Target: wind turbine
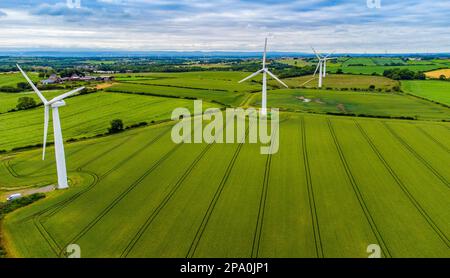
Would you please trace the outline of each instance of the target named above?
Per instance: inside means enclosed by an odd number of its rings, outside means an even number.
[[[56,97],[49,101],[47,101],[41,92],[37,88],[26,74],[17,63],[17,67],[41,100],[44,105],[44,128],[43,151],[43,155],[42,159],[45,159],[46,142],[47,138],[49,118],[49,109],[52,109],[53,122],[54,136],[55,154],[57,170],[58,180],[58,189],[64,189],[68,188],[67,175],[63,142],[62,134],[59,115],[58,108],[66,105],[63,99],[80,91],[84,89],[84,87],[81,87]]]
[[[266,64],[267,41],[267,38],[265,38],[265,42],[263,58],[263,62],[262,69],[261,69],[240,81],[238,82],[241,83],[252,78],[261,73],[263,74],[262,91],[262,101],[261,114],[263,115],[267,115],[267,74],[268,74],[273,78],[279,82],[281,84],[287,88],[289,87],[279,79],[272,73],[267,69]]]
[[[326,78],[326,64],[328,60],[337,59],[335,58],[330,58],[328,57],[334,53],[334,51],[325,56],[321,56],[320,54],[316,52],[314,48],[311,47],[317,58],[318,58],[319,62],[314,73],[313,77],[315,77],[316,74],[318,69],[319,69],[319,80],[318,87],[321,88],[322,86],[322,80],[325,76]],[[307,81],[308,82],[311,80]]]

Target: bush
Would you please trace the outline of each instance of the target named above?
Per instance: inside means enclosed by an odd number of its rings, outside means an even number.
[[[383,76],[396,80],[412,80],[414,79],[423,80],[426,78],[425,74],[421,72],[417,72],[417,73],[408,69],[405,69],[395,68],[393,69],[388,69],[383,72]]]
[[[0,91],[10,93],[17,93],[22,91],[18,88],[17,88],[10,86],[2,86],[1,88],[0,86]]]
[[[336,74],[343,74],[343,71],[340,67],[336,72]]]
[[[23,91],[25,90],[29,90],[31,89],[31,85],[30,87],[29,83],[25,82],[20,82],[18,83],[17,84],[17,88]]]
[[[111,126],[112,127],[108,128],[108,133],[111,134],[122,132],[124,129],[123,121],[120,119],[115,119],[110,122]]]
[[[146,126],[149,124],[146,122],[139,122],[141,123],[134,124],[126,127],[126,129],[131,129],[141,127]]]
[[[0,216],[2,216],[7,213],[11,212],[19,208],[26,206],[39,200],[45,197],[46,195],[42,193],[36,193],[31,195],[22,197],[8,202],[4,202],[4,203],[0,202]]]
[[[18,99],[18,103],[16,107],[18,111],[19,110],[24,110],[36,107],[37,105],[36,101],[33,98],[29,97],[21,97]]]

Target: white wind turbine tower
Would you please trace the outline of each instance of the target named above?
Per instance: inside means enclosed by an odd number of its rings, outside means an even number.
[[[56,164],[57,168],[58,182],[58,189],[63,189],[68,188],[67,174],[66,167],[64,150],[62,134],[59,115],[58,108],[66,105],[63,99],[80,91],[84,89],[84,87],[78,88],[69,92],[56,97],[49,101],[48,102],[45,98],[17,63],[17,67],[41,100],[44,105],[44,128],[43,151],[43,160],[45,159],[45,155],[47,135],[49,119],[49,109],[52,109],[53,122],[54,134],[54,141]]]
[[[334,52],[331,53],[325,56],[324,57],[317,53],[313,47],[312,49],[319,61],[313,76],[314,78],[316,74],[318,69],[319,69],[319,80],[318,87],[321,88],[322,86],[323,81],[322,83],[324,77],[326,77],[326,64],[328,60],[337,59],[335,58],[330,58],[328,57],[334,53]]]
[[[281,84],[287,88],[289,87],[279,79],[272,73],[267,69],[266,64],[267,41],[267,38],[265,38],[265,44],[263,58],[263,65],[262,69],[261,69],[240,81],[238,82],[241,83],[252,78],[257,75],[261,73],[263,74],[262,91],[262,101],[261,114],[263,115],[267,115],[267,74],[268,74],[273,78],[279,82]]]

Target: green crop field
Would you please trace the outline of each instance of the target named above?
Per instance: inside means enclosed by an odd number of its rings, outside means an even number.
[[[403,116],[429,120],[450,120],[450,109],[407,95],[387,93],[363,92],[350,92],[327,90],[297,89],[283,89],[281,90],[273,90],[268,92],[268,107],[272,107],[294,111],[321,113],[341,113],[362,114],[374,116],[395,117],[399,117]],[[260,96],[253,99],[253,105],[259,106],[261,101]],[[305,98],[309,100],[305,102]]]
[[[417,72],[424,72],[440,68],[442,66],[436,65],[407,65],[403,66],[355,66],[341,67],[341,68],[344,73],[357,74],[364,74],[369,75],[375,73],[381,75],[382,75],[385,70],[398,68],[402,69],[406,69]],[[331,69],[329,68],[331,72],[335,72],[338,68],[333,68]]]
[[[70,189],[47,192],[45,199],[6,215],[2,223],[3,245],[10,257],[64,257],[67,244],[78,244],[84,257],[367,257],[367,245],[379,244],[383,257],[450,257],[449,191],[450,135],[449,108],[422,98],[444,103],[447,82],[411,81],[401,83],[404,93],[394,91],[400,82],[379,76],[331,74],[324,79],[324,89],[317,89],[317,79],[299,88],[310,76],[283,79],[291,88],[283,89],[270,77],[268,85],[268,106],[282,109],[279,129],[274,130],[280,139],[280,151],[271,155],[260,155],[260,144],[240,143],[218,144],[174,144],[171,138],[172,121],[168,121],[174,108],[183,107],[193,110],[193,99],[203,99],[203,109],[228,106],[260,107],[261,101],[261,77],[237,84],[251,72],[206,71],[178,73],[135,73],[117,74],[115,82],[96,93],[75,96],[66,100],[67,106],[60,109],[63,139],[90,137],[105,133],[112,119],[120,118],[128,126],[146,121],[150,126],[128,130],[119,134],[93,138],[65,144]],[[15,191],[24,193],[56,184],[56,173],[53,146],[49,146],[45,162],[41,158],[41,149],[10,151],[14,148],[42,143],[43,107],[17,112],[5,112],[15,106],[20,95],[36,96],[28,93],[4,94],[0,96],[0,148],[8,151],[0,155],[0,198],[4,199]],[[363,117],[397,117],[417,120],[371,119]],[[63,92],[47,91],[48,98]],[[329,63],[331,71],[341,65]],[[386,62],[371,59],[374,65]],[[368,91],[370,85],[375,85],[375,91]],[[49,142],[54,140],[49,131]]]
[[[197,72],[175,73],[149,73],[127,74],[120,74],[116,75],[116,79],[117,83],[107,89],[106,91],[144,94],[160,96],[201,99],[207,101],[233,106],[238,106],[248,97],[248,93],[261,91],[261,87],[260,80],[255,79],[255,81],[238,84],[239,81],[251,73],[239,72],[225,72],[215,71],[213,72]]]
[[[157,121],[170,119],[173,109],[180,107],[184,107],[192,109],[193,105],[192,101],[177,99],[104,92],[85,95],[77,96],[66,100],[67,106],[60,109],[60,114],[63,133],[66,140],[70,138],[77,138],[93,136],[99,134],[105,133],[110,125],[110,121],[114,119],[122,119],[125,125],[131,125],[143,122]],[[1,149],[9,150],[16,147],[20,147],[37,144],[42,142],[43,123],[43,107],[37,107],[37,108],[25,111],[2,114],[0,116],[0,143]],[[203,107],[206,109],[212,107],[221,107],[218,105],[204,102]],[[48,138],[52,141],[52,135]]]
[[[343,67],[350,67],[354,65],[374,66],[377,65],[372,59],[373,58],[368,58],[361,57],[357,58],[352,58],[347,60],[343,63],[342,64]]]
[[[450,106],[450,82],[440,81],[434,81],[429,80],[425,81],[401,81],[402,88],[405,92],[427,99],[432,100],[436,102],[442,103]]]
[[[376,89],[388,90],[392,90],[394,86],[399,86],[398,82],[384,77],[376,76],[344,75],[346,74],[338,75],[331,74],[323,79],[323,87],[326,88],[328,87],[333,88],[346,88],[369,89],[369,85],[374,85]],[[283,80],[290,88],[294,88],[302,86],[309,88],[318,88],[318,75],[314,80],[312,75],[307,75],[309,76],[304,76],[292,78],[288,78]],[[274,85],[276,81],[271,80],[269,84]],[[305,84],[308,80],[309,82]]]
[[[302,67],[310,65],[312,65],[312,63],[308,62],[303,59],[281,59],[276,61],[278,62],[289,65],[293,66]]]
[[[16,107],[19,98],[24,97],[30,97],[36,100],[37,103],[41,102],[40,101],[39,97],[33,92],[15,93],[1,93],[0,91],[0,113],[3,113],[8,111]],[[49,100],[65,92],[66,91],[54,90],[52,91],[42,91],[43,95]]]
[[[206,101],[215,101],[223,104],[232,105],[238,105],[244,99],[245,93],[235,93],[224,91],[219,91],[203,89],[194,89],[186,88],[172,87],[161,85],[152,85],[137,83],[118,83],[107,89],[108,92],[114,92],[138,94],[145,94],[150,95],[171,97],[190,98],[202,99]]]
[[[445,123],[367,119],[284,113],[280,127],[280,151],[270,156],[259,154],[259,144],[173,144],[170,138],[171,124],[166,124],[134,130],[117,135],[66,145],[71,190],[50,192],[45,200],[7,215],[4,224],[4,237],[8,243],[7,248],[12,255],[26,257],[58,257],[64,255],[65,246],[75,243],[81,246],[82,257],[365,257],[368,244],[379,243],[384,257],[449,257],[450,215],[449,171],[450,155],[448,148],[450,125]],[[40,161],[40,149],[1,156],[0,184],[42,184],[56,178],[51,147],[47,161]]]
[[[16,87],[17,83],[23,82],[27,82],[26,81],[22,75],[21,73],[0,73],[0,87],[6,86],[15,87]],[[35,73],[31,72],[29,75],[30,78],[34,81],[38,81],[39,79],[38,75]]]
[[[214,90],[232,92],[245,92],[257,90],[259,87],[255,84],[248,83],[238,84],[241,79],[245,78],[248,74],[241,72],[222,72],[218,71],[216,72],[198,72],[176,73],[153,73],[129,75],[117,75],[116,80],[120,82],[127,82],[150,85],[155,85],[175,87],[183,88],[200,89]]]

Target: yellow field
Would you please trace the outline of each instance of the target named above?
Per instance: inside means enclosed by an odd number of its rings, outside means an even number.
[[[446,78],[450,78],[450,69],[439,69],[441,70],[436,70],[425,73],[427,77],[432,78],[438,78],[442,75],[446,76]]]

